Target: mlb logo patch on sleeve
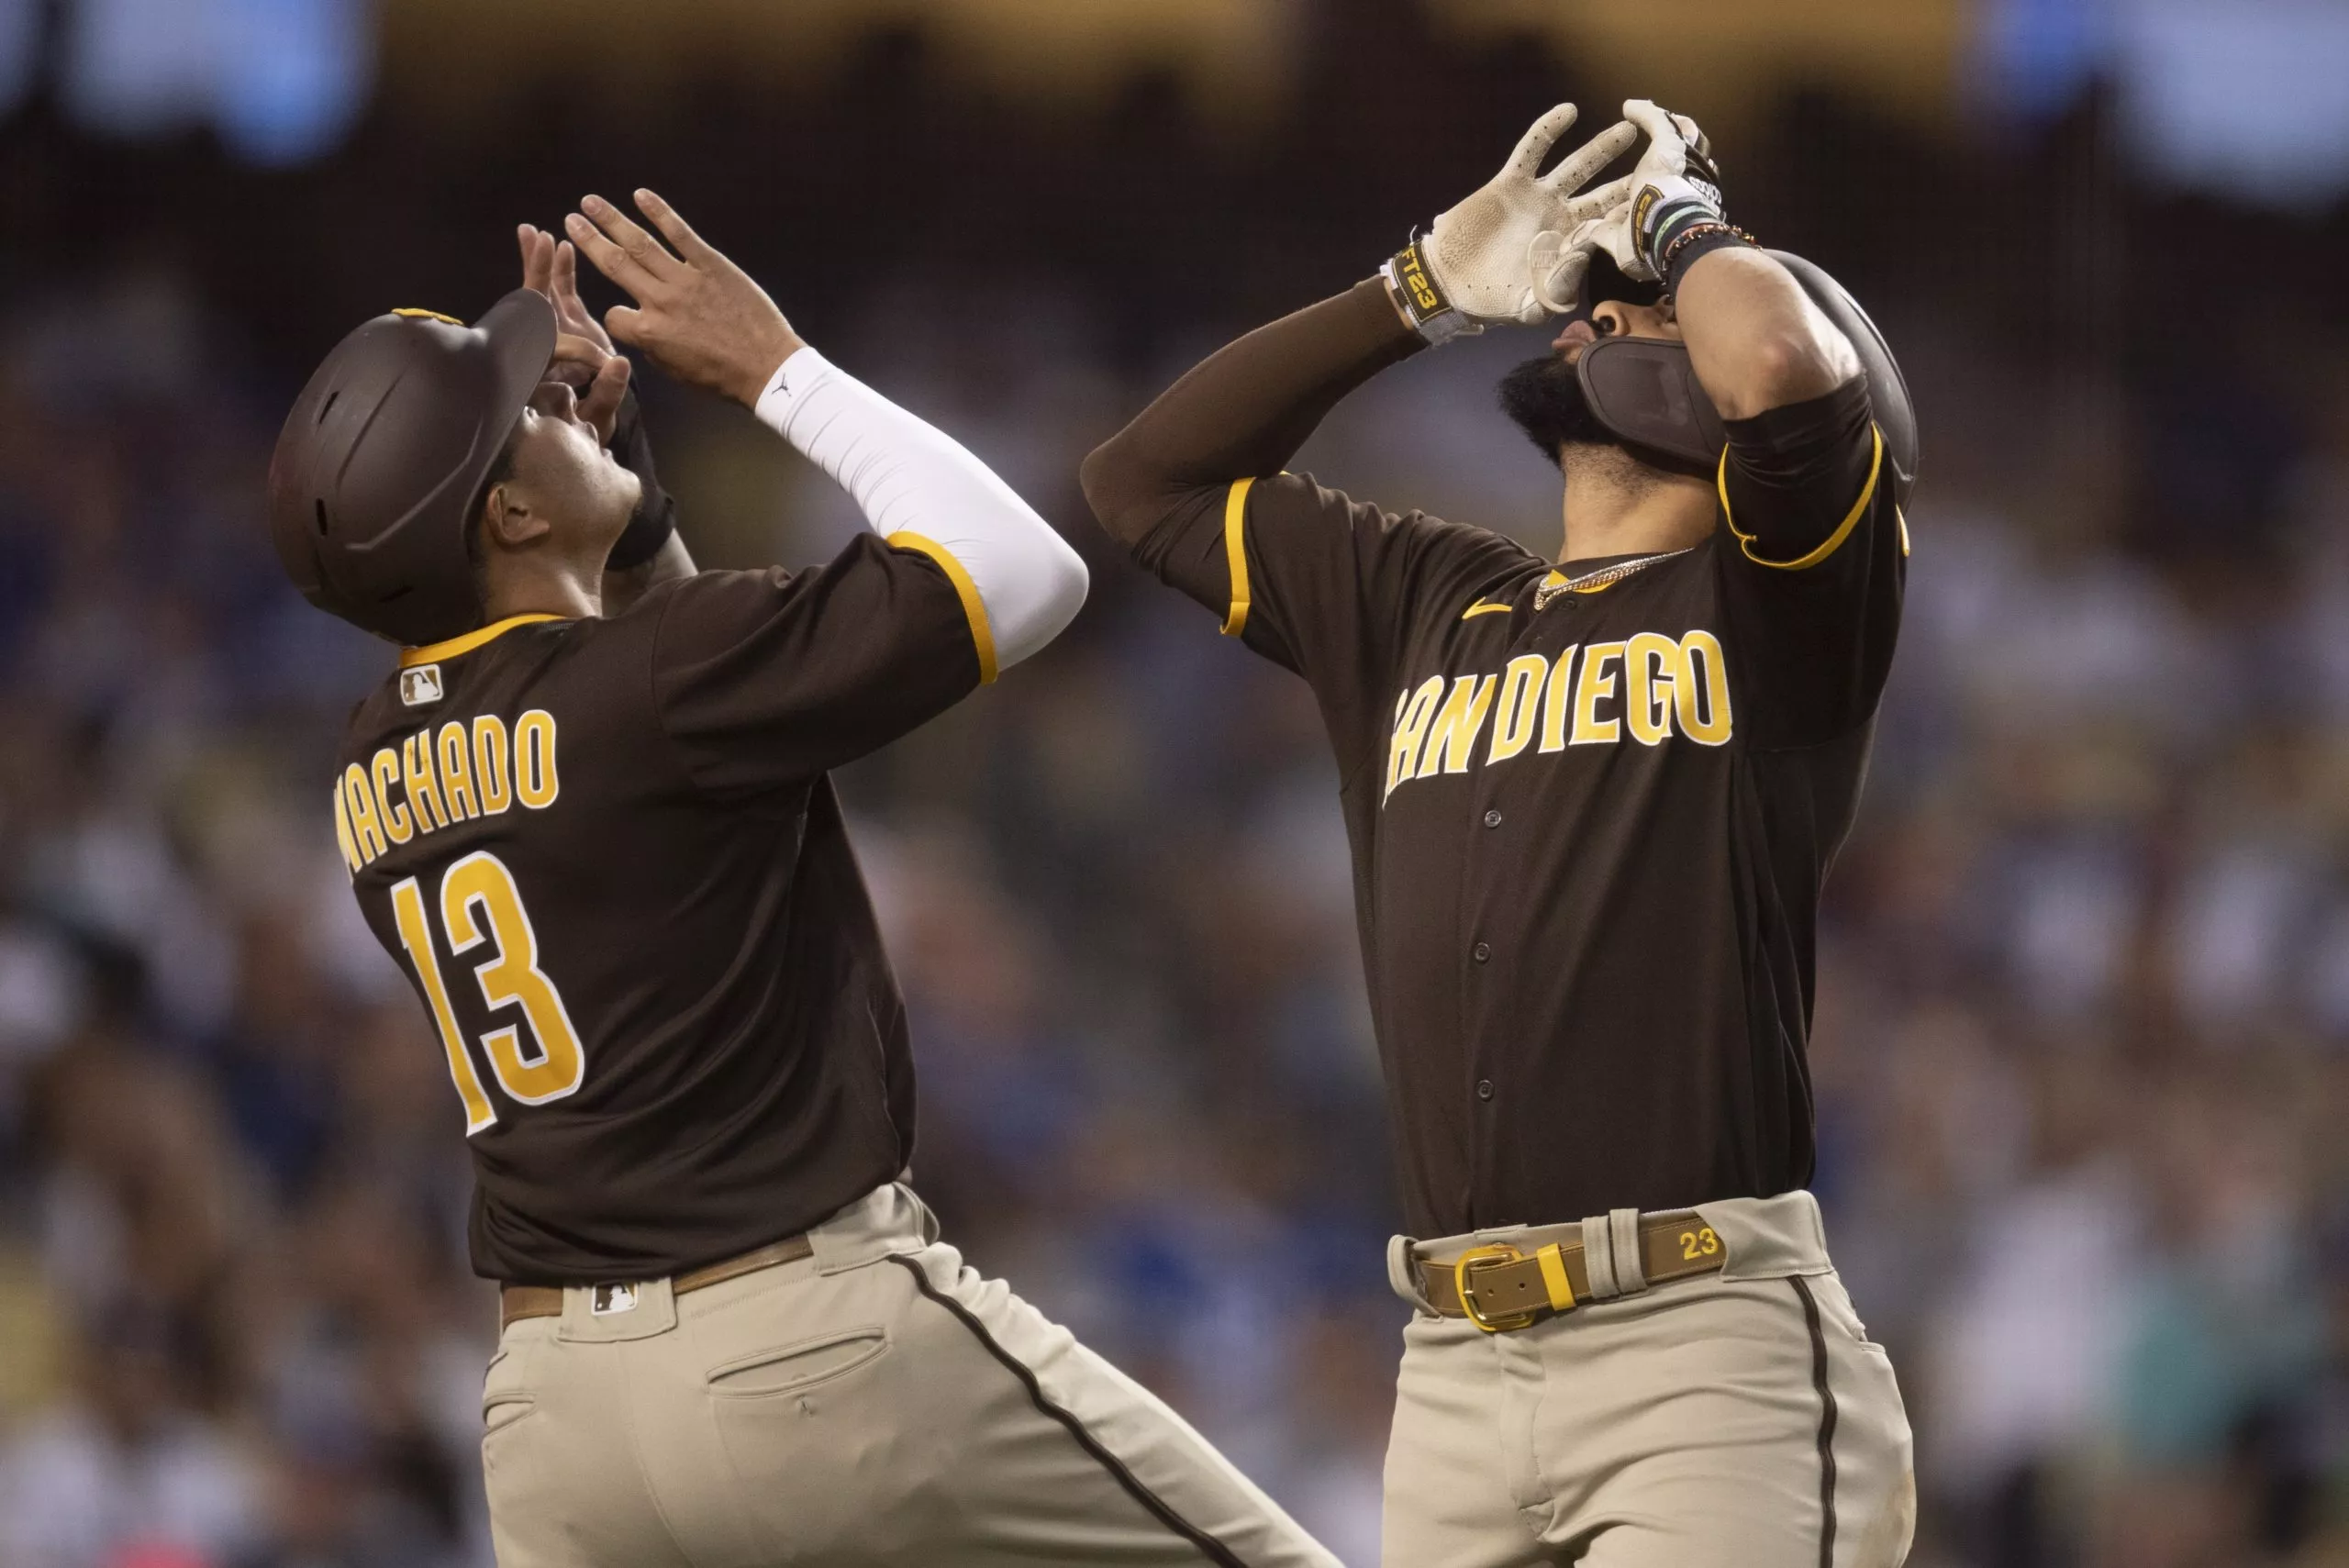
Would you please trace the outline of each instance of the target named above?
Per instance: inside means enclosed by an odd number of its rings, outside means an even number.
[[[442,679],[436,662],[403,670],[400,673],[400,696],[405,706],[416,706],[440,701],[443,695]]]

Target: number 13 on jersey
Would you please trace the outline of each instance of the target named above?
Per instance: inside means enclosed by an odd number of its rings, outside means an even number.
[[[451,956],[461,956],[489,940],[495,953],[472,970],[491,1012],[518,1005],[522,1020],[483,1033],[479,1042],[502,1089],[518,1103],[538,1106],[575,1093],[584,1076],[584,1051],[558,992],[540,967],[536,935],[508,867],[488,851],[476,851],[455,862],[440,877],[440,917]],[[391,895],[398,934],[415,967],[445,1049],[451,1076],[466,1111],[468,1137],[495,1123],[497,1118],[461,1030],[436,954],[424,896],[414,876],[394,885]],[[519,1030],[527,1024],[536,1052],[526,1056]]]

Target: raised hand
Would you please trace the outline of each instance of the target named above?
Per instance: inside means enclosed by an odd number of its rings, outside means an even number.
[[[755,281],[707,242],[663,200],[649,190],[637,191],[635,204],[661,233],[657,239],[605,199],[590,195],[565,221],[566,231],[600,272],[635,298],[636,307],[614,307],[604,321],[616,340],[643,350],[664,373],[753,406],[774,370],[803,344],[773,301]]]
[[[1437,218],[1420,247],[1430,274],[1452,306],[1474,323],[1502,321],[1533,324],[1564,306],[1548,302],[1561,297],[1572,301],[1588,253],[1569,244],[1570,234],[1619,203],[1624,191],[1620,180],[1584,193],[1582,187],[1637,139],[1630,124],[1613,125],[1576,150],[1546,176],[1539,170],[1556,142],[1577,117],[1574,105],[1553,107],[1530,128],[1500,172],[1484,186]]]
[[[1649,100],[1631,100],[1622,106],[1627,121],[1647,135],[1650,142],[1623,187],[1623,195],[1602,216],[1583,225],[1574,235],[1574,242],[1607,250],[1627,277],[1652,282],[1660,275],[1647,252],[1653,238],[1653,218],[1667,205],[1690,205],[1716,221],[1725,217],[1720,173],[1707,137],[1691,118],[1665,111]]]
[[[578,398],[577,411],[609,445],[632,369],[579,297],[576,282],[576,251],[570,243],[526,223],[516,230],[523,265],[523,285],[548,296],[554,306],[559,328],[555,352],[547,375],[572,386]]]

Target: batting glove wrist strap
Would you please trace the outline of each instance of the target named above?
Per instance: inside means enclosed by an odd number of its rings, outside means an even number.
[[[1641,259],[1669,292],[1675,292],[1687,270],[1698,257],[1723,247],[1752,246],[1753,238],[1728,222],[1721,210],[1718,189],[1706,183],[1680,175],[1647,182],[1633,198],[1631,224]]]
[[[1439,286],[1426,262],[1417,238],[1381,266],[1380,274],[1398,314],[1430,344],[1440,344],[1458,336],[1481,334],[1483,328],[1457,308]]]
[[[1572,241],[1605,250],[1628,278],[1674,286],[1674,270],[1683,270],[1705,250],[1739,240],[1725,214],[1720,173],[1709,139],[1692,119],[1673,114],[1644,99],[1624,104],[1626,119],[1649,136],[1649,145],[1633,172],[1623,183],[1630,195],[1600,218],[1574,231]]]

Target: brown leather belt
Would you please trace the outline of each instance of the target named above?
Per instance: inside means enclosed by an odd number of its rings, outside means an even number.
[[[1473,1248],[1452,1260],[1414,1262],[1421,1294],[1431,1307],[1441,1316],[1467,1318],[1488,1332],[1520,1329],[1592,1300],[1596,1296],[1584,1244],[1569,1239],[1528,1251],[1506,1243]],[[1642,1215],[1636,1227],[1642,1273],[1646,1286],[1717,1272],[1726,1262],[1726,1250],[1718,1236],[1692,1210]],[[1622,1294],[1619,1284],[1604,1293],[1609,1296]]]
[[[772,1267],[809,1258],[814,1251],[809,1236],[803,1234],[779,1240],[739,1256],[674,1276],[671,1285],[673,1295],[681,1296]],[[535,1318],[562,1316],[564,1306],[564,1287],[507,1284],[501,1290],[501,1330],[518,1321]]]

